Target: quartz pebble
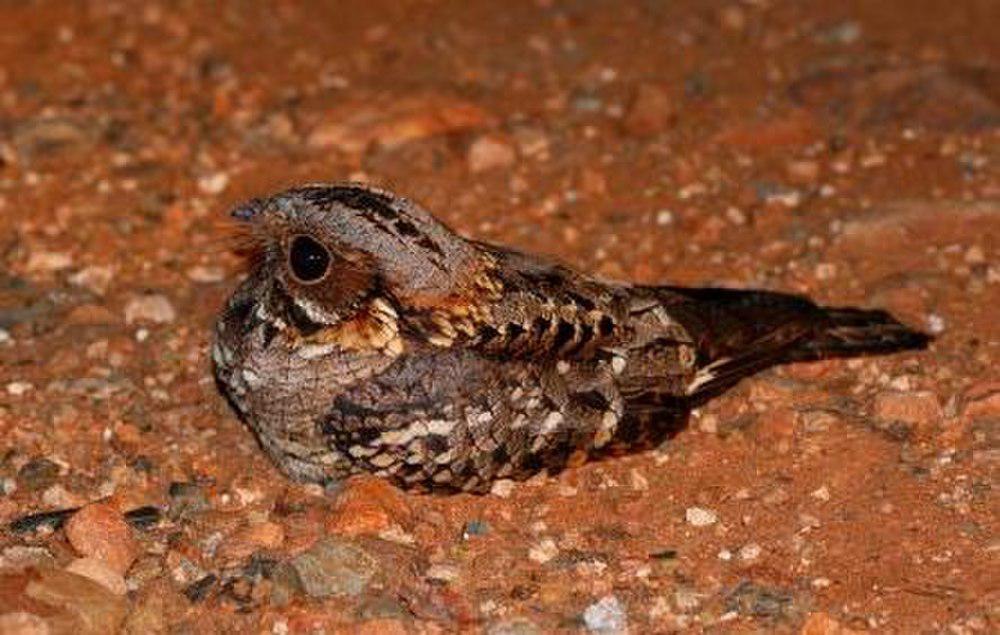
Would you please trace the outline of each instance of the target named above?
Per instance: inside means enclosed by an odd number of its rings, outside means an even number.
[[[697,527],[709,526],[717,522],[717,514],[711,510],[698,507],[691,507],[686,509],[685,514],[685,518],[688,524]]]
[[[627,626],[627,614],[619,601],[614,595],[609,595],[588,606],[583,613],[584,624],[590,632],[609,634],[625,633]]]
[[[170,323],[176,319],[176,311],[168,298],[161,294],[138,295],[129,300],[124,309],[124,316],[127,324],[133,324],[141,322],[156,323]]]

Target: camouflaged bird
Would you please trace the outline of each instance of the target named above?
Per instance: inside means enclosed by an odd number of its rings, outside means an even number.
[[[805,298],[766,291],[633,285],[600,281],[538,257],[459,236],[414,203],[382,190],[355,184],[310,185],[248,202],[233,212],[251,240],[250,271],[229,300],[218,321],[213,356],[219,386],[280,468],[295,479],[322,482],[368,471],[402,486],[436,490],[485,491],[496,478],[522,479],[544,470],[555,471],[595,456],[656,445],[677,428],[690,409],[761,369],[787,362],[881,353],[924,347],[929,338],[904,326],[883,311],[820,307]]]

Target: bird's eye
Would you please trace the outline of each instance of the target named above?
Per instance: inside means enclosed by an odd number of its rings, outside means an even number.
[[[326,248],[318,242],[308,236],[301,235],[296,237],[291,241],[288,258],[290,269],[298,281],[305,283],[317,282],[324,277],[330,266],[330,255]]]

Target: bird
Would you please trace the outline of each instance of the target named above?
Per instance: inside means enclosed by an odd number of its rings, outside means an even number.
[[[822,306],[803,296],[765,290],[643,285],[602,280],[547,258],[459,235],[415,202],[369,185],[348,182],[303,185],[240,204],[231,211],[247,264],[245,275],[219,312],[211,354],[218,388],[279,469],[296,481],[329,484],[367,472],[401,487],[426,492],[486,492],[500,479],[523,480],[540,473],[553,474],[588,461],[656,447],[682,428],[691,411],[755,373],[779,364],[924,349],[932,339],[881,310]]]

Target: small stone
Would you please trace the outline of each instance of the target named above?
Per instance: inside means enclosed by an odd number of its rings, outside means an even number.
[[[615,596],[609,594],[586,608],[583,614],[584,623],[587,629],[592,632],[609,634],[626,632],[627,626],[627,618],[625,610]]]
[[[104,295],[108,290],[114,275],[113,269],[108,266],[102,266],[92,265],[86,267],[75,273],[69,276],[68,280],[73,285],[87,289],[98,295]]]
[[[28,272],[35,273],[51,273],[69,268],[73,263],[72,257],[66,253],[56,252],[35,252],[30,255],[25,267]]]
[[[60,473],[60,468],[58,464],[44,457],[40,457],[31,460],[26,463],[18,470],[17,477],[17,481],[20,486],[31,491],[36,491],[45,489],[52,485],[58,477]]]
[[[686,509],[685,514],[685,518],[688,524],[697,527],[701,527],[713,525],[717,522],[717,514],[711,510],[698,507],[691,507]]]
[[[336,596],[356,596],[362,593],[372,578],[378,571],[378,563],[375,558],[360,548],[350,543],[332,538],[326,538],[317,543],[307,551],[299,555],[292,561],[292,565],[297,573],[305,593],[314,598],[324,598]]]
[[[474,173],[484,172],[495,169],[509,168],[516,162],[516,151],[509,141],[501,137],[493,135],[484,135],[475,140],[469,147],[467,158],[469,170]]]
[[[809,614],[804,623],[800,631],[800,635],[857,635],[862,632],[844,626],[825,613],[818,612]]]
[[[455,567],[450,565],[440,564],[434,564],[428,568],[425,575],[429,579],[444,582],[453,582],[460,577],[460,571]]]
[[[168,488],[169,504],[169,510],[168,515],[174,520],[206,510],[211,506],[202,488],[197,483],[183,482],[172,482]]]
[[[553,559],[558,554],[559,550],[554,540],[550,538],[545,538],[529,549],[528,557],[533,561],[542,564],[546,563]]]
[[[222,268],[214,266],[196,265],[187,270],[187,277],[194,282],[206,284],[216,283],[225,279],[225,273]]]
[[[666,226],[674,224],[675,217],[672,211],[667,209],[662,209],[657,211],[655,219],[656,224],[660,226]]]
[[[828,487],[824,485],[814,490],[810,495],[815,499],[826,502],[830,500],[830,493]]]
[[[314,128],[307,138],[307,144],[316,149],[335,148],[349,154],[362,154],[371,144],[391,148],[408,142],[440,135],[482,128],[494,119],[479,106],[447,95],[435,94],[424,94],[382,100],[366,97],[345,101],[327,113],[324,121]]]
[[[936,395],[929,391],[902,392],[898,391],[885,391],[876,396],[874,406],[874,413],[877,418],[889,422],[900,422],[921,429],[925,429],[932,425],[941,421],[943,417],[943,412]]]
[[[509,498],[513,492],[515,487],[514,481],[509,479],[498,479],[492,484],[490,492],[495,496],[502,498]]]
[[[248,524],[226,538],[217,551],[217,556],[226,562],[237,562],[245,560],[258,551],[265,551],[277,549],[284,542],[284,531],[281,525],[268,521]]]
[[[367,477],[359,477],[349,481],[338,495],[333,514],[327,522],[326,527],[329,532],[343,536],[352,536],[366,535],[377,536],[396,528],[411,527],[413,520],[413,513],[405,494],[382,479]]]
[[[746,562],[752,562],[758,559],[762,552],[762,548],[757,543],[750,543],[740,548],[738,554],[741,561]]]
[[[132,297],[125,306],[124,313],[126,323],[131,325],[138,322],[165,323],[173,322],[176,318],[176,311],[168,298],[161,294],[151,294]]]
[[[203,176],[198,179],[198,186],[200,191],[205,194],[216,195],[222,193],[228,186],[230,178],[225,172],[216,172]]]
[[[786,173],[791,181],[800,184],[812,184],[816,182],[820,175],[820,166],[819,162],[812,160],[797,160],[789,162],[786,166]]]
[[[931,313],[933,314],[928,315],[926,319],[927,329],[930,334],[935,335],[941,335],[946,329],[946,321],[941,315]]]
[[[628,134],[639,137],[653,136],[664,131],[669,127],[674,114],[673,100],[665,87],[657,84],[643,83],[638,86],[622,123],[623,128]]]
[[[26,596],[60,613],[73,621],[78,630],[73,631],[78,635],[94,635],[106,633],[117,633],[126,616],[127,604],[123,598],[112,593],[103,586],[85,577],[66,571],[54,569],[39,568],[28,571],[29,581],[23,590]]]
[[[68,520],[65,527],[66,536],[72,546],[80,555],[93,558],[103,563],[114,572],[123,575],[137,556],[138,546],[127,523],[117,509],[110,505],[102,503],[94,503],[84,507]]]
[[[7,384],[5,388],[8,394],[15,397],[20,397],[31,391],[34,387],[31,383],[22,381],[15,381]]]
[[[66,571],[88,578],[98,583],[116,595],[124,596],[127,591],[124,576],[108,567],[103,561],[91,557],[77,558],[66,567]]]

